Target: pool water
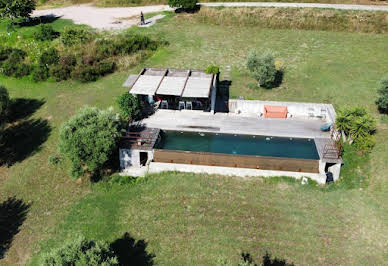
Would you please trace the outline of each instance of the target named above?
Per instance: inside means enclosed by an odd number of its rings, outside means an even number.
[[[169,131],[162,131],[161,136],[161,140],[156,144],[156,148],[161,149],[185,151],[205,152],[229,154],[244,155],[280,157],[308,159],[319,160],[319,156],[313,139],[274,137],[247,135],[240,135],[213,133],[191,132]]]

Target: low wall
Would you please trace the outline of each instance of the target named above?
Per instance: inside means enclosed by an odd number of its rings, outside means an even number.
[[[297,118],[297,117],[306,118],[306,117],[323,119],[329,122],[335,122],[336,114],[334,108],[331,104],[310,103],[290,102],[264,101],[252,100],[247,100],[229,99],[229,103],[228,105],[230,113],[251,114],[260,115],[264,114],[264,105],[281,106],[286,106],[290,115]]]
[[[218,166],[240,168],[245,168],[265,170],[287,171],[296,172],[319,173],[319,161],[317,160],[286,158],[259,156],[236,155],[213,153],[180,151],[155,149],[154,152],[154,162],[168,163],[197,165]]]

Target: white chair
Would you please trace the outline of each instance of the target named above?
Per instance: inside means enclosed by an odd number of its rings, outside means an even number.
[[[185,109],[185,102],[183,101],[179,101],[178,109],[180,110]]]
[[[186,104],[186,109],[188,110],[192,110],[192,102],[191,101],[187,101]]]

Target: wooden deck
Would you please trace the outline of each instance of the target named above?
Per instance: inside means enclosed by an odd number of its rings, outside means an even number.
[[[342,161],[340,153],[336,146],[335,142],[330,138],[316,138],[314,139],[320,159],[324,162],[331,163],[342,163]]]

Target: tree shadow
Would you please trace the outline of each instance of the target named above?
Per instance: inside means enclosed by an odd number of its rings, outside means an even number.
[[[13,165],[14,163],[22,161],[32,155],[36,152],[40,150],[41,146],[48,138],[51,132],[51,128],[47,120],[37,119],[30,119],[9,127],[3,132],[0,141],[0,165],[5,164],[9,166]]]
[[[201,8],[201,6],[202,5],[198,4],[193,8],[177,8],[175,9],[175,13],[179,14],[180,13],[188,13],[193,14],[199,12]]]
[[[272,259],[270,254],[267,251],[266,253],[263,257],[262,264],[260,265],[265,266],[294,266],[294,264],[292,263],[288,263],[285,259],[281,259],[277,258],[276,257]],[[248,265],[259,265],[254,262],[252,256],[249,254],[251,253],[242,253],[241,255],[241,259],[245,262],[250,264]]]
[[[284,72],[279,70],[278,72],[277,70],[274,81],[271,85],[270,88],[275,88],[279,87],[282,83],[283,82]]]
[[[20,231],[20,227],[25,220],[28,212],[31,205],[25,203],[21,200],[14,197],[10,197],[5,201],[0,204],[0,259],[2,259],[7,251],[10,247],[13,239],[16,234]]]
[[[15,22],[14,25],[17,26],[24,27],[28,27],[35,26],[41,24],[47,24],[52,23],[61,18],[63,16],[57,16],[53,14],[49,15],[45,15],[45,16],[34,17],[28,18],[19,22]]]
[[[17,99],[12,99],[7,111],[7,121],[8,123],[12,123],[20,119],[24,119],[29,117],[34,113],[44,104],[45,104],[45,100],[32,99],[20,98],[15,98]]]
[[[117,256],[119,261],[119,265],[131,265],[146,266],[154,264],[153,259],[155,255],[146,251],[146,249],[148,244],[143,240],[138,240],[137,242],[134,238],[133,239],[127,231],[122,237],[114,241],[110,246]]]

